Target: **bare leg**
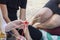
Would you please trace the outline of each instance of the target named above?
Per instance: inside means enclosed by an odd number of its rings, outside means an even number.
[[[56,14],[55,14],[50,18],[52,19],[50,19],[46,22],[43,24],[47,23],[45,24],[50,28],[55,28],[59,26],[60,26],[60,15]]]
[[[36,28],[48,29],[52,29],[57,27],[60,26],[60,20],[59,22],[60,18],[60,15],[56,14],[54,14],[50,19],[45,22],[40,24],[36,24],[35,27]]]
[[[42,36],[42,33],[37,29],[30,25],[29,25],[27,29],[25,30],[27,31],[24,30],[25,35],[27,39],[28,40],[41,40]]]
[[[53,14],[53,12],[48,8],[42,8],[33,19],[32,25],[33,24],[36,22],[41,22],[42,23],[48,20]]]

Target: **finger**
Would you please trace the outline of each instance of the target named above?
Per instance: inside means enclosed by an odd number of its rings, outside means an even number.
[[[18,24],[23,23],[23,21],[21,20],[16,20],[14,21],[13,22],[13,23]]]
[[[24,22],[21,20],[16,20],[12,22],[15,24],[22,24]]]
[[[20,29],[24,29],[25,27],[25,25],[23,24],[16,26]]]

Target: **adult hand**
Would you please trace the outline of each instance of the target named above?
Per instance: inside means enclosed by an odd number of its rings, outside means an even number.
[[[7,24],[5,30],[7,32],[13,29],[14,28],[19,28],[23,29],[24,27],[23,21],[19,20],[14,20],[16,21],[13,21]]]

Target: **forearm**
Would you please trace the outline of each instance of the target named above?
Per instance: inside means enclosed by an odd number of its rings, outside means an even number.
[[[7,23],[11,21],[10,20],[8,17],[8,14],[6,5],[4,5],[2,4],[1,8],[3,17]]]
[[[12,31],[16,37],[16,35],[19,35],[18,31],[14,28],[16,28],[12,23],[11,25],[7,24],[5,28],[6,33],[7,32]]]
[[[59,9],[60,8],[60,4],[58,4]]]
[[[30,36],[28,28],[26,28],[25,30],[24,28],[24,33],[27,40],[32,40],[32,38]]]
[[[13,32],[15,36],[20,36],[18,32],[15,28],[21,28],[22,27],[21,23],[22,25],[22,21],[20,20],[16,20],[11,22],[10,22],[6,25],[5,29],[7,33],[8,32],[12,30],[12,32]]]
[[[10,22],[10,19],[9,18],[5,16],[6,17],[3,17],[7,24],[8,23]]]
[[[21,8],[20,10],[20,14],[19,18],[23,20],[26,20],[26,9]]]
[[[28,40],[32,40],[32,37],[31,39],[29,32],[28,34],[28,30],[25,34],[26,39]]]
[[[16,29],[13,29],[12,32],[13,32],[15,37],[21,36],[20,35]]]

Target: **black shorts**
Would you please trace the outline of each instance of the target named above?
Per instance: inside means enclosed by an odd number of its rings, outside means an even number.
[[[60,7],[59,9],[58,5],[55,0],[53,1],[50,0],[44,7],[47,7],[53,11],[53,13],[55,13],[60,14]]]
[[[28,27],[29,33],[32,39],[33,40],[41,40],[42,38],[42,32],[30,25]]]

